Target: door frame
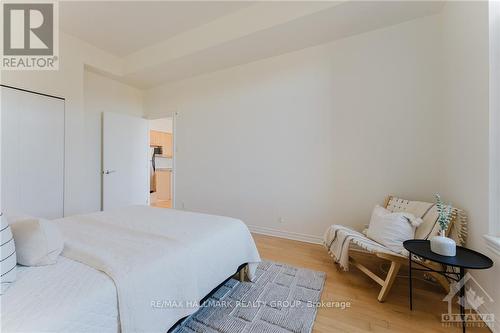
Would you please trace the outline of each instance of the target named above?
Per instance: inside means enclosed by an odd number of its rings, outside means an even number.
[[[171,205],[174,210],[176,207],[176,194],[175,196],[176,190],[176,158],[177,154],[176,137],[176,124],[178,113],[179,112],[173,112],[172,117],[172,157],[171,188]]]

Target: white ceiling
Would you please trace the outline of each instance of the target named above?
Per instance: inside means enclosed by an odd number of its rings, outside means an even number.
[[[306,1],[284,2],[223,2],[119,1],[62,2],[60,9],[60,22],[62,30],[119,57],[123,62],[123,73],[101,73],[138,87],[150,88],[161,84],[223,69],[297,50],[440,12],[443,5],[441,1],[372,1],[340,0],[322,2]]]
[[[60,16],[60,28],[64,31],[116,56],[125,56],[143,48],[167,39],[188,30],[195,28],[220,17],[250,5],[249,2],[197,1],[62,1],[59,8]]]

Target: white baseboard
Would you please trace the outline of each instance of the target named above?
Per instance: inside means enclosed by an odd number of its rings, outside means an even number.
[[[253,233],[271,236],[304,242],[316,244],[322,244],[322,237],[287,231],[279,230],[271,228],[259,226],[255,226],[249,225],[248,228]]]
[[[494,318],[494,322],[492,323],[488,323],[486,324],[489,329],[494,333],[499,333],[500,323],[498,319],[499,318]],[[478,313],[484,315],[489,314],[493,314],[492,309],[488,308],[487,306],[483,304],[475,311]]]

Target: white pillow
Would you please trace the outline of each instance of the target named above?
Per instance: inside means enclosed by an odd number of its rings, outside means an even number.
[[[414,238],[416,227],[422,223],[422,219],[418,218],[411,214],[402,212],[394,213],[380,206],[376,206],[373,211],[367,233],[367,237],[383,245],[392,251],[398,253],[405,253],[403,242]]]
[[[6,218],[3,218],[0,214],[0,267],[1,275],[0,279],[1,285],[1,294],[5,294],[4,293],[10,285],[12,283],[16,280],[16,253],[15,242],[12,234],[11,229]]]
[[[17,262],[22,265],[29,266],[39,266],[55,264],[59,256],[63,249],[64,245],[63,237],[56,224],[48,220],[36,218],[27,218],[18,220],[11,224],[12,231],[16,245],[17,255]]]

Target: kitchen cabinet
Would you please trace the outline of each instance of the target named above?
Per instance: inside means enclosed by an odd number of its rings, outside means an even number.
[[[163,155],[165,155],[167,157],[172,157],[173,153],[173,145],[172,134],[170,133],[162,133],[162,135],[160,137],[160,144],[163,148]]]
[[[160,146],[160,140],[161,132],[152,130],[150,132],[150,146]]]
[[[157,169],[155,173],[156,183],[156,199],[159,200],[163,201],[167,200],[171,200],[171,174],[172,174],[171,170],[165,169]]]
[[[159,131],[151,130],[150,133],[150,146],[161,146],[163,149],[163,153],[162,155],[166,157],[172,157],[173,153],[173,142],[172,133],[168,133]]]

